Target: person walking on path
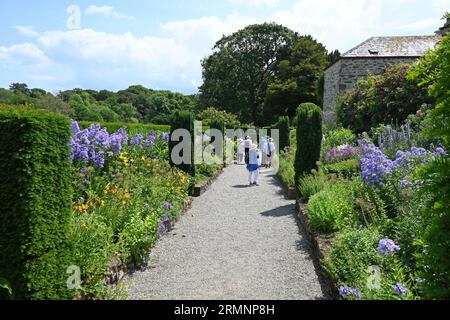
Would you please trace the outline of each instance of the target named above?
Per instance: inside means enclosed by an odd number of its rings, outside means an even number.
[[[259,169],[261,165],[261,152],[258,148],[254,143],[249,151],[249,162],[247,165],[247,169],[249,172],[249,185],[251,186],[255,186],[253,185],[259,186]]]
[[[245,150],[245,164],[249,165],[249,155],[250,147],[251,149],[253,143],[250,137],[248,136],[247,136],[244,142]]]
[[[274,156],[276,153],[276,147],[272,137],[268,139],[268,145],[267,143],[268,149],[268,168],[271,168],[272,166],[272,160]]]
[[[245,162],[245,144],[243,139],[238,139],[237,142],[237,163],[240,164],[244,164]]]

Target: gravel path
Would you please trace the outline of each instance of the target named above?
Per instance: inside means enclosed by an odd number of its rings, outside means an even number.
[[[298,225],[295,216],[294,201],[285,199],[281,187],[272,176],[270,171],[262,171],[260,187],[247,187],[247,172],[244,166],[229,166],[208,191],[199,198],[194,199],[193,206],[177,223],[172,231],[160,239],[150,254],[148,267],[125,278],[130,299],[185,300],[220,300],[224,299],[235,300],[255,299],[279,300],[326,299],[325,291],[321,285],[309,252],[309,244]]]

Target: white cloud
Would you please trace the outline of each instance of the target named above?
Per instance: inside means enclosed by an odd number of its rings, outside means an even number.
[[[244,5],[253,7],[268,6],[272,8],[276,8],[278,6],[279,2],[279,0],[229,0],[229,2],[235,5]]]
[[[135,20],[135,17],[126,15],[116,11],[114,9],[112,6],[101,6],[91,5],[85,10],[85,14],[90,15],[99,14],[108,17],[121,20]]]
[[[42,67],[52,64],[52,60],[37,46],[31,43],[23,43],[21,44],[13,45],[9,47],[0,46],[0,66],[5,67],[11,67],[15,65],[36,65]]]
[[[35,37],[39,35],[39,33],[35,31],[33,26],[14,26],[14,29],[21,35],[32,37]]]

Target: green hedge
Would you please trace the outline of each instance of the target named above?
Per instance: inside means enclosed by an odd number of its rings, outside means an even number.
[[[82,130],[88,127],[92,124],[99,124],[103,127],[107,128],[109,133],[113,133],[122,127],[126,127],[129,134],[134,135],[139,133],[144,134],[151,132],[170,132],[170,126],[168,125],[141,124],[137,123],[116,123],[94,122],[82,121],[78,123]]]
[[[0,112],[0,200],[2,204],[0,214],[0,273],[11,285],[14,299],[58,299],[70,297],[70,293],[66,287],[68,260],[68,248],[67,235],[71,206],[71,194],[70,183],[71,175],[69,157],[70,122],[68,118],[41,110],[34,110],[27,108],[1,107]]]
[[[284,116],[279,118],[278,124],[279,134],[279,147],[280,151],[281,151],[290,146],[290,120],[288,116]]]
[[[323,114],[321,109],[313,103],[305,103],[300,105],[297,111],[297,147],[295,161],[295,177],[296,189],[299,190],[300,179],[305,175],[310,174],[313,170],[317,170],[317,163],[320,159],[320,155],[322,138],[322,122]]]
[[[358,176],[360,172],[360,168],[358,159],[350,159],[348,160],[342,161],[334,164],[330,164],[326,166],[325,167],[325,171],[330,174],[336,174],[338,177],[343,178],[349,179],[355,176]]]
[[[171,138],[174,131],[178,129],[185,129],[189,131],[191,136],[191,146],[190,163],[183,163],[179,165],[176,165],[179,169],[191,175],[191,176],[195,176],[194,151],[194,117],[192,113],[187,111],[177,110],[172,114],[170,133]],[[169,141],[169,152],[171,165],[175,165],[172,160],[172,152],[174,148],[179,142],[173,141]]]

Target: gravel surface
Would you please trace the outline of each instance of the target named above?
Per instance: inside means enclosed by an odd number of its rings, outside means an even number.
[[[262,170],[259,187],[247,187],[247,172],[244,166],[234,165],[226,168],[224,172],[205,194],[194,200],[192,208],[177,222],[174,229],[160,239],[151,252],[147,268],[127,276],[124,280],[128,287],[129,299],[184,300],[220,300],[224,299],[233,300],[279,300],[326,299],[326,289],[320,282],[309,251],[309,244],[295,217],[294,201],[285,199],[283,191],[270,172]]]

